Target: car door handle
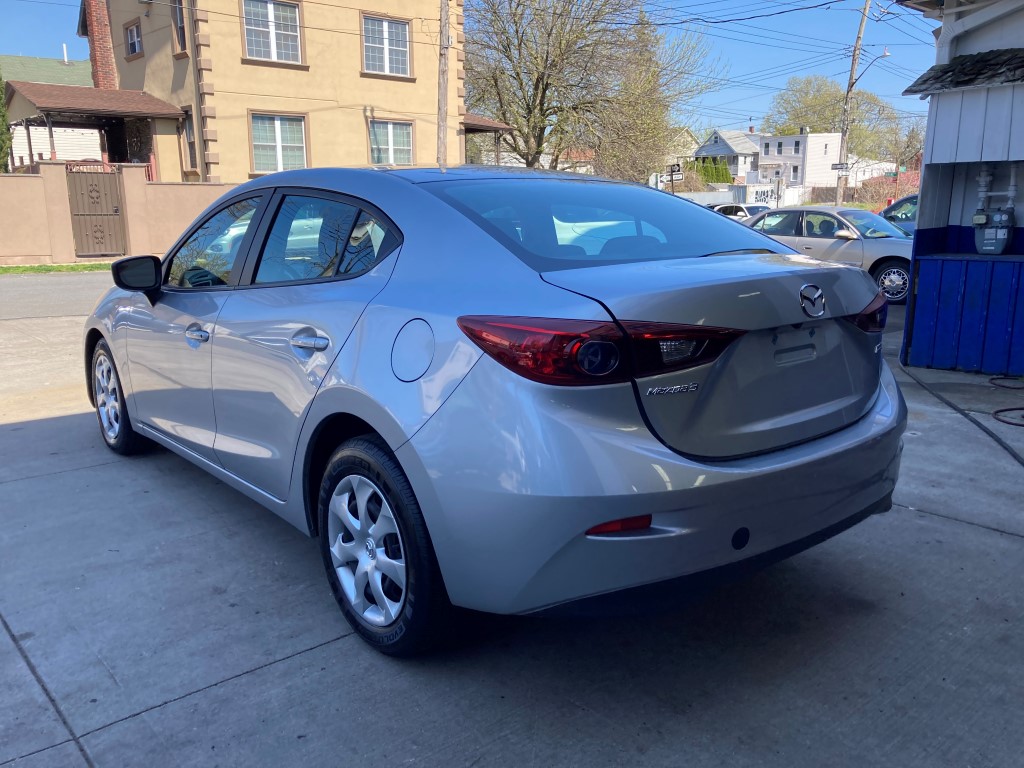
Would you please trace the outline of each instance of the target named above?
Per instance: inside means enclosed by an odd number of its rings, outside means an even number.
[[[185,337],[191,340],[202,342],[206,342],[209,340],[210,336],[209,332],[196,328],[190,328],[185,331]]]
[[[814,247],[812,246],[803,246],[803,249],[806,250],[814,250]]]
[[[328,338],[320,336],[297,336],[290,339],[290,344],[294,347],[308,350],[323,351],[328,348],[330,341]]]

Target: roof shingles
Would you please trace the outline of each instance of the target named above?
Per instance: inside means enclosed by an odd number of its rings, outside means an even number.
[[[903,95],[928,95],[941,92],[966,88],[1008,85],[1024,83],[1024,48],[990,50],[975,54],[957,56],[948,63],[933,66],[904,91]]]
[[[87,86],[93,85],[90,60],[79,61],[75,60],[65,62],[60,59],[56,59],[9,55],[0,55],[0,74],[4,79],[29,82]]]
[[[86,115],[149,118],[179,118],[183,114],[179,108],[141,91],[100,89],[89,87],[12,81],[7,81],[7,87],[18,93],[42,112]]]

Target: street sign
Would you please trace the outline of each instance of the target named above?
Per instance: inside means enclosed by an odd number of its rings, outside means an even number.
[[[907,171],[907,167],[905,166],[900,166],[899,168],[899,172],[905,172]]]
[[[897,173],[899,172],[885,172],[885,177],[893,178],[897,178],[899,174]]]
[[[671,173],[676,174],[680,173],[681,169],[680,164],[673,164],[669,166],[668,171]]]
[[[840,177],[849,177],[850,173],[848,170],[839,170],[837,175]]]
[[[849,171],[849,163],[835,163],[831,165],[831,170],[844,171]]]

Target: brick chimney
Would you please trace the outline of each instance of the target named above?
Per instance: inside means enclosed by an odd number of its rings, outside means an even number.
[[[82,0],[82,19],[85,23],[89,44],[93,83],[96,88],[112,90],[118,89],[118,76],[114,57],[109,16],[105,0]]]

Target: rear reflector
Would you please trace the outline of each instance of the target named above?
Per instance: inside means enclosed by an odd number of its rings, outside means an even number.
[[[714,361],[731,342],[743,335],[743,331],[697,326],[627,321],[621,323],[525,317],[464,316],[457,319],[462,331],[495,360],[521,376],[542,383],[566,386],[580,386],[617,383],[694,367]]]
[[[646,529],[652,526],[652,515],[648,515],[636,516],[617,520],[601,524],[593,527],[586,531],[586,535],[596,535],[618,533]]]
[[[844,319],[850,322],[865,332],[872,333],[884,332],[887,320],[888,303],[884,294],[880,292],[870,304],[858,314],[844,317]]]

